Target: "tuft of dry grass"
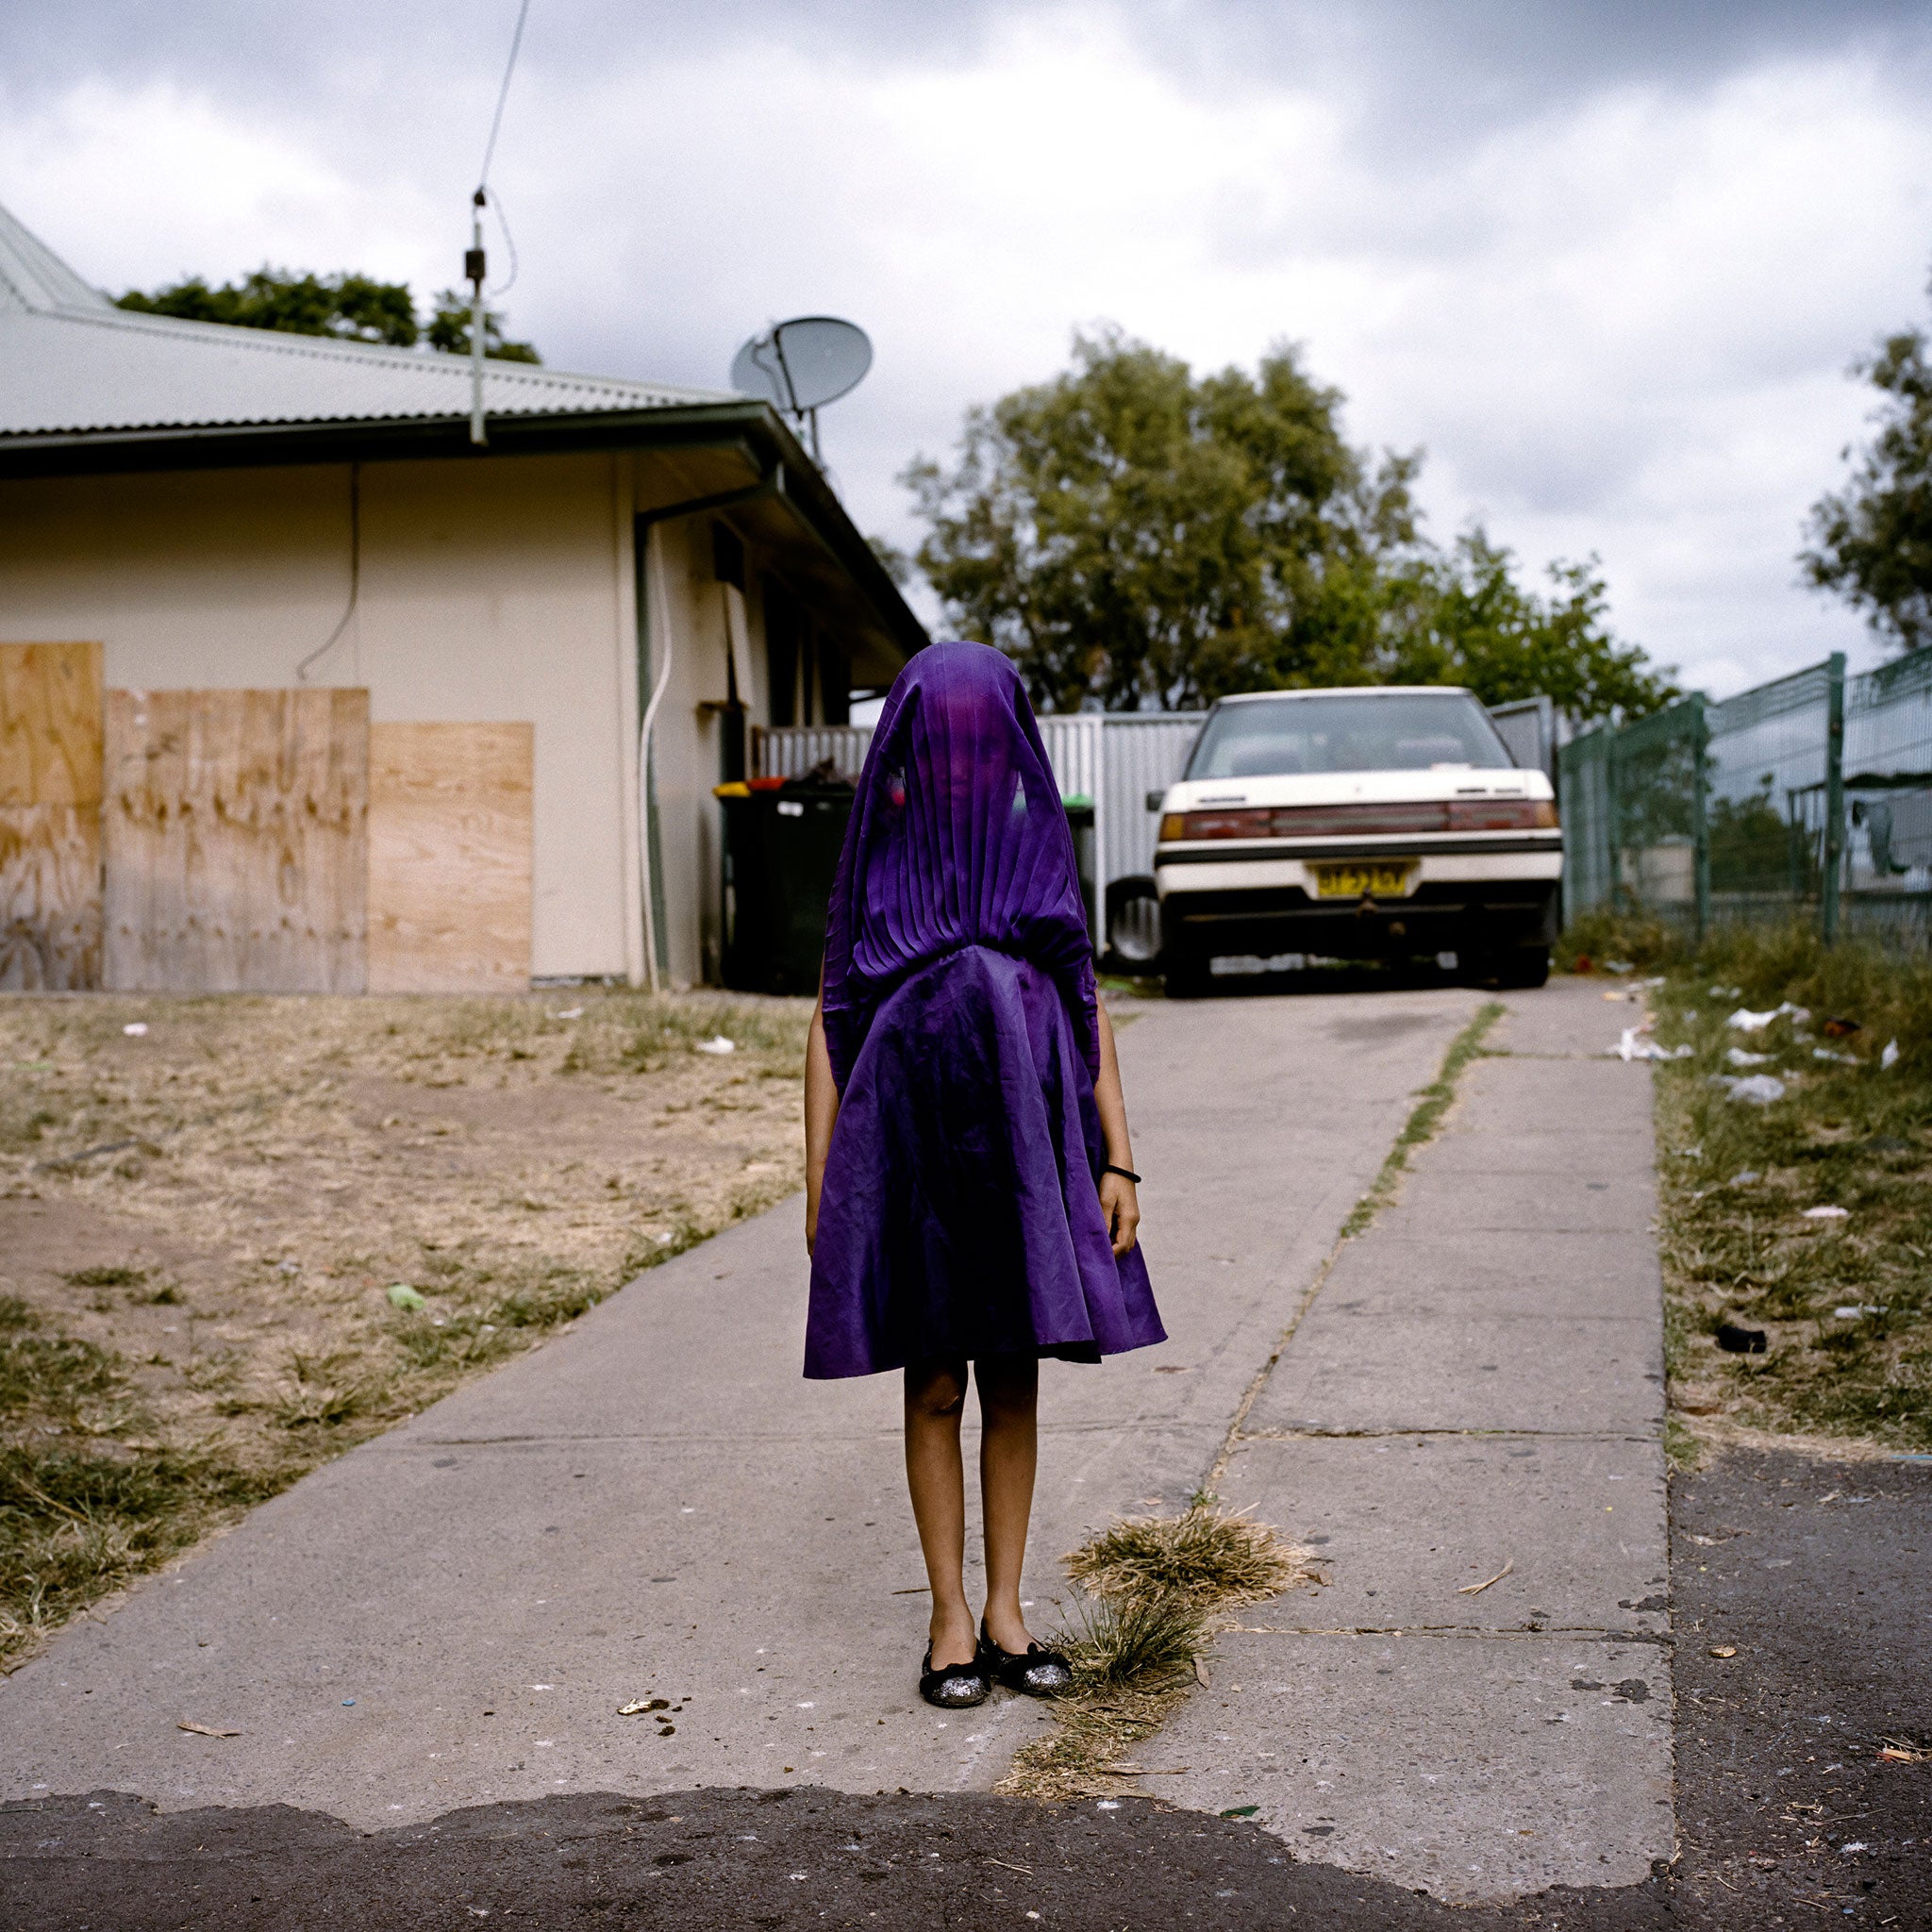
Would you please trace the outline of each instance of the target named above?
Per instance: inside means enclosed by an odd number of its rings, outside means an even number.
[[[1272,1598],[1307,1579],[1307,1555],[1250,1517],[1200,1503],[1176,1516],[1123,1518],[1066,1558],[1067,1574],[1091,1595],[1114,1603],[1145,1602],[1170,1592],[1205,1605],[1231,1606]]]
[[[1228,1610],[1319,1581],[1310,1553],[1285,1541],[1272,1529],[1203,1496],[1177,1516],[1124,1518],[1065,1558],[1067,1573],[1086,1593],[1071,1624],[1052,1640],[1074,1666],[1074,1689],[1054,1702],[1055,1732],[1023,1750],[996,1789],[1004,1793],[1048,1800],[1137,1792],[1138,1767],[1124,1760],[1152,1738],[1204,1669],[1204,1654]]]
[[[0,997],[0,1671],[64,1618],[263,1496],[571,1321],[631,1276],[794,1191],[803,1177],[797,1094],[809,1002],[571,988],[504,998]],[[735,1042],[728,1056],[694,1050],[720,1033]],[[423,1297],[419,1307],[389,1301],[398,1283]]]

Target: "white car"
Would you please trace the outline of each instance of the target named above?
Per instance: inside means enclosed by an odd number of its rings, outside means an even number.
[[[1468,690],[1443,687],[1385,687],[1256,693],[1221,700],[1208,715],[1183,777],[1164,793],[1155,862],[1167,989],[1181,997],[1201,991],[1217,958],[1293,954],[1368,960],[1455,953],[1461,973],[1518,988],[1543,984],[1557,925],[1563,847],[1552,784],[1544,772],[1517,767],[1481,704]]]

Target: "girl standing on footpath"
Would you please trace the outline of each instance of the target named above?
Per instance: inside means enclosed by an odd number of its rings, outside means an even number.
[[[1032,1695],[1055,1695],[1072,1679],[1066,1659],[1031,1638],[1019,1595],[1036,1471],[1039,1358],[1089,1361],[1165,1340],[1138,1241],[1137,1181],[1110,1025],[1098,1000],[1070,828],[1031,708],[1011,663],[987,645],[948,641],[921,650],[899,675],[874,732],[833,887],[821,992],[809,1033],[806,1074],[807,1236],[812,1261],[805,1375],[823,1379],[904,1370],[907,1473],[933,1601],[921,1695],[943,1708],[979,1704],[996,1680]],[[987,1600],[976,1630],[963,1584],[965,1510],[960,1433],[970,1367],[979,1393]]]

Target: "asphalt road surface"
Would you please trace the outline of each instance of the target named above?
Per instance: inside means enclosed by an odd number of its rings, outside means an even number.
[[[577,1932],[629,1926],[678,1932],[878,1927],[1143,1932],[1182,1925],[1228,1932],[1427,1932],[1541,1926],[1581,1932],[1736,1932],[1831,1923],[1923,1932],[1932,1920],[1932,1763],[1880,1758],[1888,1739],[1925,1746],[1932,1639],[1923,1596],[1932,1541],[1932,1468],[1745,1454],[1674,1485],[1672,1578],[1678,1630],[1678,1858],[1637,1886],[1537,1894],[1499,1907],[1455,1907],[1293,1854],[1257,1826],[1139,1801],[1045,1807],[977,1794],[858,1796],[820,1789],[580,1795],[472,1808],[408,1827],[365,1834],[325,1815],[276,1806],[158,1813],[129,1796],[54,1797],[0,1807],[0,1924],[44,1932],[302,1931],[337,1924],[366,1932],[500,1924]]]

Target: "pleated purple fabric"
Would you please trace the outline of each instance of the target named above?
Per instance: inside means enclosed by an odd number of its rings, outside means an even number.
[[[828,919],[822,1007],[841,1109],[829,1152],[812,1271],[805,1374],[820,1379],[867,1374],[923,1360],[1022,1353],[1091,1360],[1165,1339],[1140,1250],[1115,1260],[1095,1186],[1106,1153],[1093,1096],[1099,1042],[1090,944],[1066,814],[1023,686],[1008,659],[983,644],[950,641],[917,653],[895,683],[874,735],[835,880]]]

